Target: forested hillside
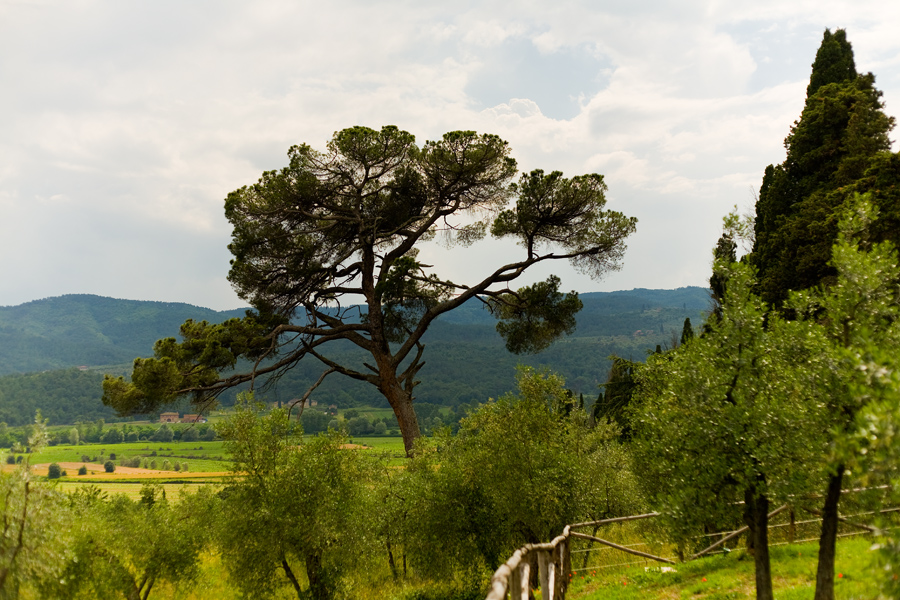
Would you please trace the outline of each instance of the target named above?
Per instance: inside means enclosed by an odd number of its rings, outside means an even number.
[[[0,420],[17,426],[31,421],[38,408],[52,425],[99,418],[114,419],[114,412],[100,403],[102,373],[128,374],[134,357],[151,355],[153,343],[160,338],[176,335],[184,319],[219,321],[243,314],[243,310],[218,312],[185,304],[118,300],[87,295],[71,295],[32,302],[20,306],[0,308]],[[416,391],[418,401],[444,405],[472,404],[501,395],[514,387],[515,365],[546,366],[566,377],[568,387],[592,401],[606,377],[611,353],[640,362],[655,346],[669,347],[679,338],[685,317],[698,326],[709,304],[708,291],[697,286],[672,290],[645,290],[581,294],[584,308],[579,314],[577,332],[533,356],[510,355],[494,328],[496,322],[479,302],[463,306],[436,323],[427,334],[425,362]],[[317,390],[314,397],[320,404],[334,404],[344,407],[362,404],[381,405],[385,400],[370,386],[334,375]],[[309,360],[290,371],[263,396],[272,401],[286,401],[301,395],[321,375],[321,365]],[[362,361],[363,356],[348,344],[336,352],[351,360]],[[232,403],[236,390],[222,397],[224,404]]]
[[[91,366],[129,363],[136,357],[151,354],[153,342],[158,338],[176,334],[181,323],[189,318],[218,322],[234,316],[243,316],[244,310],[219,312],[186,304],[112,299],[93,295],[66,295],[31,302],[11,307],[0,307],[0,374],[31,372],[80,366]]]

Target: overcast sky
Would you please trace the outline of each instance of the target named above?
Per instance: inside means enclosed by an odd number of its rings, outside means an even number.
[[[792,0],[722,1],[393,2],[33,0],[0,0],[0,306],[71,293],[89,293],[128,299],[178,301],[224,310],[244,305],[227,283],[230,228],[222,213],[227,192],[257,180],[262,171],[285,167],[288,146],[303,142],[321,150],[334,131],[358,124],[377,128],[391,123],[414,134],[419,143],[458,128],[494,133],[508,140],[521,169],[562,170],[566,175],[602,172],[609,187],[608,206],[639,219],[621,270],[596,282],[559,267],[564,288],[585,292],[706,285],[722,218],[734,205],[749,210],[766,165],[784,160],[783,140],[802,108],[811,65],[825,27],[847,29],[859,71],[875,72],[889,114],[900,115],[900,3],[885,0],[842,2]],[[489,241],[457,254],[431,247],[422,255],[456,279],[517,254],[517,247]]]

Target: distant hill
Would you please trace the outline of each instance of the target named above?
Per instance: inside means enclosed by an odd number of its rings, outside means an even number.
[[[180,303],[121,300],[91,295],[67,295],[30,302],[13,307],[0,307],[0,374],[22,373],[81,366],[92,366],[131,363],[135,357],[152,355],[152,345],[159,338],[177,335],[179,326],[188,318],[218,322],[244,314],[244,309],[221,312]]]
[[[188,318],[218,322],[243,315],[245,309],[219,312],[186,304],[121,300],[89,295],[69,295],[0,308],[0,420],[13,425],[30,421],[38,407],[51,424],[114,417],[112,411],[100,404],[102,372],[125,373],[135,357],[152,355],[152,345],[159,338],[177,336],[179,326]],[[477,300],[447,314],[432,326],[426,336],[426,364],[420,372],[416,394],[418,401],[447,405],[480,402],[513,389],[516,364],[552,369],[566,377],[568,387],[592,400],[607,375],[610,353],[641,361],[657,345],[669,348],[679,337],[686,316],[698,328],[710,306],[708,290],[694,286],[672,290],[635,289],[631,291],[586,293],[580,295],[584,305],[575,333],[533,357],[509,355],[494,328],[495,321]],[[333,375],[314,394],[320,403],[350,406],[357,404],[379,405],[385,401],[369,386]],[[300,396],[321,373],[321,365],[306,360],[286,374],[274,387],[262,393],[267,399],[285,401]],[[334,349],[333,358],[360,364],[364,357],[350,344]],[[222,397],[227,404],[234,393]]]

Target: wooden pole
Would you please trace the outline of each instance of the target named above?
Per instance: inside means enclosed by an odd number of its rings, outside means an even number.
[[[571,532],[571,536],[594,541],[608,546],[624,552],[661,562],[669,564],[676,564],[674,561],[639,551],[616,544],[600,538],[577,532]]]
[[[728,541],[740,535],[748,530],[749,526],[745,526],[733,532],[707,548],[691,556],[689,560],[694,560],[704,555]],[[786,504],[768,514],[768,518],[770,519],[790,506]]]
[[[553,600],[553,591],[550,586],[551,576],[550,563],[550,552],[546,550],[539,550],[537,552],[540,586],[542,594],[542,599]]]
[[[605,524],[630,521],[655,517],[661,514],[657,512],[638,515],[636,515],[606,519],[602,520],[585,522],[569,525],[570,528],[593,526],[597,526]]]

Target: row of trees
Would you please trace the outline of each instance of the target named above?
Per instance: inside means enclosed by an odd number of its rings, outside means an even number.
[[[888,135],[895,120],[885,115],[873,74],[858,75],[845,31],[826,31],[812,70],[805,108],[785,141],[787,156],[783,164],[767,167],[753,218],[749,222],[731,214],[714,253],[716,261],[710,282],[716,306],[699,339],[690,340],[675,352],[652,356],[634,377],[635,406],[631,412],[637,456],[646,465],[647,487],[683,536],[701,526],[731,521],[741,505],[755,551],[757,598],[773,598],[766,536],[767,514],[773,502],[803,505],[815,492],[825,492],[815,600],[833,600],[835,547],[841,491],[850,473],[870,470],[870,447],[881,430],[890,435],[892,412],[872,402],[897,392],[890,385],[897,362],[885,349],[898,347],[900,331],[900,269],[894,243],[900,241],[897,217],[900,206],[900,155],[891,153]],[[897,475],[888,450],[874,453],[879,475],[888,480]],[[736,240],[749,237],[753,251],[736,263]]]
[[[415,456],[404,469],[391,468],[378,457],[341,448],[346,439],[335,431],[307,439],[285,409],[263,411],[248,398],[219,429],[234,460],[234,477],[219,494],[202,492],[173,503],[157,487],[145,486],[140,502],[121,497],[107,498],[91,487],[68,497],[29,475],[26,465],[0,479],[8,520],[21,534],[2,537],[0,598],[28,591],[47,598],[148,598],[159,585],[191,586],[205,561],[220,560],[232,587],[251,599],[289,593],[299,598],[353,597],[356,587],[431,581],[436,588],[452,587],[464,597],[477,597],[492,570],[518,545],[543,540],[571,521],[644,510],[628,456],[613,425],[592,426],[587,414],[571,407],[571,398],[560,377],[523,369],[519,374],[519,391],[474,410],[454,437],[447,432],[419,442]],[[534,501],[521,503],[523,492]]]

